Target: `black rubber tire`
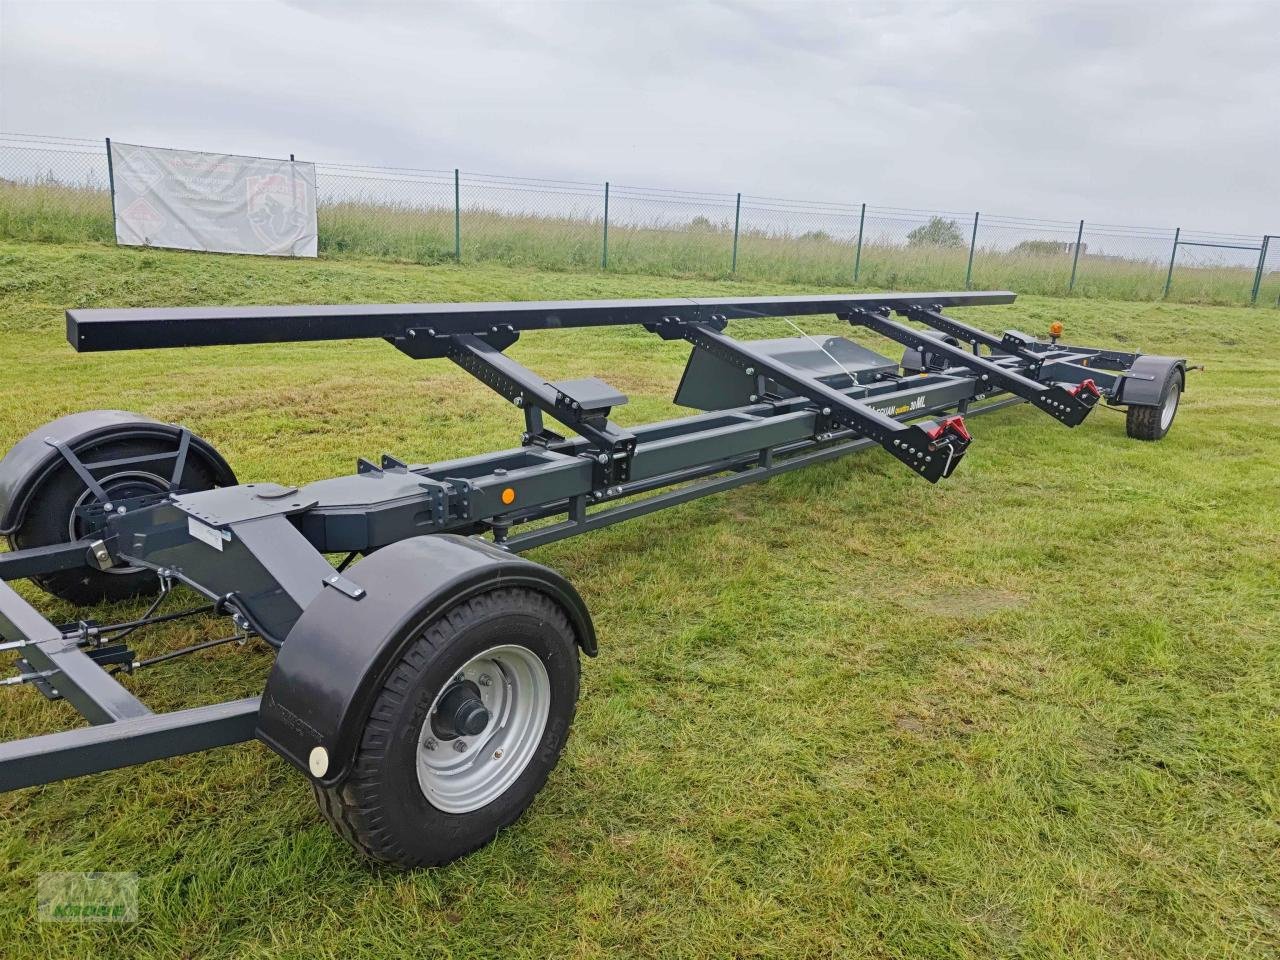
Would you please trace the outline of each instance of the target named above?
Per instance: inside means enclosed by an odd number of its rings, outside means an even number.
[[[32,496],[21,524],[7,539],[14,550],[71,542],[72,538],[69,525],[75,506],[87,489],[84,483],[65,461],[40,483]],[[87,566],[33,577],[34,581],[48,593],[75,604],[84,606],[155,593],[159,587],[158,579],[152,571],[109,572]],[[154,438],[112,438],[108,436],[79,451],[82,460],[93,461],[173,453],[175,442]],[[190,491],[209,489],[215,486],[215,474],[204,458],[189,453],[183,476],[183,490]],[[146,463],[120,469],[127,471],[152,473],[166,480],[174,464],[171,459],[158,461],[151,470]]]
[[[408,868],[444,865],[480,848],[520,817],[546,782],[561,756],[576,709],[579,687],[578,646],[570,623],[561,607],[545,595],[525,588],[488,591],[455,606],[429,624],[405,651],[376,698],[364,728],[351,773],[336,788],[311,784],[321,813],[339,835],[365,856],[389,865]],[[469,659],[494,646],[517,643],[536,653],[547,669],[551,687],[550,710],[543,736],[531,760],[507,791],[485,806],[464,814],[445,813],[430,804],[418,781],[416,758],[420,733],[436,695]]]
[[[1175,367],[1170,370],[1162,387],[1159,402],[1155,405],[1131,405],[1127,408],[1126,419],[1126,434],[1132,438],[1147,441],[1158,441],[1168,434],[1176,417],[1183,387],[1182,371]],[[1171,392],[1175,394],[1173,401],[1175,408],[1168,424],[1162,425],[1162,412]]]

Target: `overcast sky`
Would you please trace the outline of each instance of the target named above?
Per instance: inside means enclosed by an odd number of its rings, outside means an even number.
[[[1280,6],[1273,2],[860,4],[616,3],[419,4],[272,2],[71,3],[0,0],[0,129],[255,154],[571,179],[808,199],[1254,233],[1280,231]]]

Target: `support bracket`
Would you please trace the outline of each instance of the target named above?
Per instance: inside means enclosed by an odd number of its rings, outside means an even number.
[[[665,318],[662,326],[654,331],[665,339],[674,339],[677,335],[721,360],[741,369],[749,376],[766,376],[815,405],[819,414],[818,423],[835,422],[871,440],[931,482],[950,476],[962,457],[971,440],[960,417],[949,418],[938,424],[904,424],[751,346],[749,342],[739,341],[721,332],[722,327],[711,324],[682,322],[677,318]]]
[[[1006,367],[890,319],[886,308],[881,311],[856,310],[841,316],[850,323],[866,327],[888,338],[919,350],[927,350],[947,357],[957,365],[967,367],[975,372],[979,382],[1009,392],[1049,414],[1068,426],[1075,426],[1082,422],[1100,398],[1100,392],[1091,380],[1070,389],[1058,384],[1046,384],[1023,375]]]
[[[582,456],[592,459],[597,486],[602,488],[630,480],[630,463],[636,444],[635,435],[616,426],[608,418],[609,407],[590,402],[581,402],[564,389],[544,380],[479,337],[467,333],[450,337],[449,359],[523,410],[533,407],[583,436],[591,446]]]

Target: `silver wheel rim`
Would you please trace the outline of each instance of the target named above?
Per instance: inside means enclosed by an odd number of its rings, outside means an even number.
[[[1180,399],[1180,385],[1175,381],[1171,386],[1162,405],[1160,417],[1160,428],[1162,432],[1168,430],[1174,418]]]
[[[498,799],[526,769],[538,750],[549,716],[551,693],[549,676],[539,656],[524,646],[512,644],[493,647],[470,659],[437,694],[420,732],[417,754],[417,775],[424,796],[436,809],[455,814],[472,812]],[[469,681],[477,686],[490,718],[484,730],[476,735],[441,740],[431,723],[446,692],[458,682]]]
[[[150,486],[154,486],[157,492],[169,490],[169,484],[167,480],[156,475],[145,471],[126,471],[107,476],[99,481],[99,485],[110,495],[112,487],[118,489],[123,483],[140,481]],[[77,510],[96,498],[91,490],[85,489],[73,505],[68,521],[68,533],[70,541],[76,541],[82,537],[77,529]],[[131,565],[119,565],[103,571],[112,575],[130,575],[144,570],[147,568]]]

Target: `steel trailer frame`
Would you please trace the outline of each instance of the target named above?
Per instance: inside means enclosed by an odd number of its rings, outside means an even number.
[[[183,493],[180,482],[191,436],[179,427],[171,490],[132,503],[91,502],[83,515],[92,534],[70,542],[0,554],[0,647],[20,654],[18,681],[74,706],[91,726],[0,744],[0,790],[10,790],[261,737],[305,771],[304,747],[316,728],[280,704],[273,733],[264,730],[265,701],[258,697],[156,714],[104,668],[137,665],[125,643],[108,642],[91,621],[55,626],[5,582],[61,570],[126,564],[155,571],[163,585],[185,584],[238,625],[279,649],[305,610],[326,593],[325,602],[359,604],[369,584],[326,559],[325,553],[363,555],[421,535],[489,536],[508,555],[877,445],[932,483],[951,475],[971,442],[964,418],[1026,402],[1071,427],[1081,422],[1100,398],[1112,404],[1156,404],[1166,375],[1185,375],[1185,360],[1045,342],[1011,330],[998,337],[946,316],[948,308],[1011,303],[1013,293],[997,291],[663,300],[343,306],[72,310],[67,313],[67,339],[79,351],[383,337],[412,358],[448,358],[521,409],[525,421],[520,447],[439,463],[418,465],[390,455],[358,462],[356,474],[293,487],[261,482]],[[695,415],[629,428],[614,424],[609,413],[627,399],[599,379],[548,382],[502,352],[528,330],[637,324],[667,340],[683,340],[694,347],[676,401],[705,408]],[[906,347],[901,366],[840,338],[739,341],[723,332],[729,321],[832,314]],[[93,489],[98,463],[81,463],[73,444],[54,438],[47,445]],[[0,516],[22,512],[20,484],[0,476]],[[579,640],[588,655],[596,651],[588,620]],[[550,418],[577,435],[564,437],[545,426]],[[342,777],[344,758],[336,757],[327,781]],[[841,350],[867,361],[848,365],[833,355]]]

